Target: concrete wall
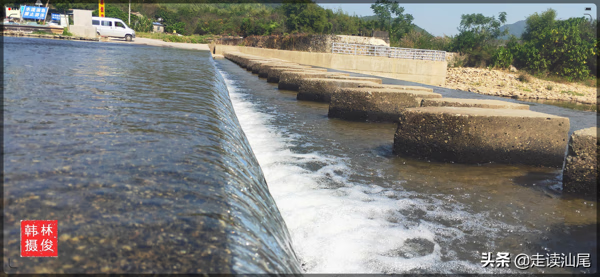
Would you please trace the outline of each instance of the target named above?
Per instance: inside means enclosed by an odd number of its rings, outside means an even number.
[[[92,11],[90,10],[82,10],[74,9],[73,12],[73,23],[74,25],[83,26],[93,26],[92,23]]]
[[[229,51],[235,51],[263,57],[280,59],[301,64],[323,67],[347,71],[397,79],[431,85],[445,85],[447,62],[401,59],[383,57],[361,56],[325,53],[315,53],[294,51],[223,45],[211,45],[211,52],[218,54]]]
[[[73,9],[73,25],[69,25],[69,32],[73,33],[76,36],[88,38],[96,38],[97,34],[96,29],[92,24],[92,10],[81,10]]]

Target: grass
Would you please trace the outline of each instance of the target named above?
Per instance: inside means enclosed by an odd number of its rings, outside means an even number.
[[[574,91],[561,91],[561,93],[566,94],[568,94],[574,96],[584,96],[584,94],[583,93],[579,93]]]
[[[65,27],[63,30],[63,34],[61,35],[68,36],[72,36],[74,35],[67,30],[69,29]]]
[[[36,30],[31,33],[36,34],[43,34],[41,35],[47,34],[51,34],[51,33],[44,31]]]
[[[202,44],[209,43],[209,39],[215,38],[213,35],[206,35],[202,36],[198,35],[186,36],[180,36],[175,34],[163,33],[156,33],[136,32],[136,37],[144,38],[157,39],[167,42],[191,43],[198,43]]]
[[[471,85],[476,86],[481,86],[481,82],[480,81],[476,81],[478,82],[471,83]]]
[[[546,86],[547,91],[548,90],[552,90],[553,88],[553,86],[549,84],[549,85]]]
[[[526,92],[531,92],[531,90],[527,88],[523,88],[522,90]]]
[[[584,85],[590,87],[598,87],[599,81],[597,77],[592,76],[588,78],[583,80],[573,81],[565,77],[562,77],[554,75],[548,75],[537,73],[539,74],[535,74],[535,77],[541,80],[550,81],[563,84],[571,84],[575,83]]]
[[[501,87],[505,87],[506,86],[506,82],[501,82],[497,85]]]

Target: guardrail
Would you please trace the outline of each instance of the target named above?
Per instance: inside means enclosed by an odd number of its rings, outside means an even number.
[[[340,43],[334,42],[332,46],[332,53],[337,54],[345,54],[358,55],[373,56],[395,58],[419,60],[446,61],[446,51],[405,48],[390,47],[374,45]]]

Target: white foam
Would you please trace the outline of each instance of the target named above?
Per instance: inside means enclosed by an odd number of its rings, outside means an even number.
[[[474,215],[462,210],[460,203],[448,208],[441,207],[445,202],[434,198],[412,197],[410,192],[392,190],[373,185],[349,182],[347,177],[352,172],[345,159],[320,153],[296,153],[290,150],[293,146],[306,142],[297,142],[295,136],[281,135],[287,130],[277,129],[270,124],[272,116],[258,111],[254,105],[245,99],[244,89],[238,87],[226,72],[221,72],[225,79],[236,114],[263,171],[271,193],[286,223],[292,238],[293,247],[307,273],[404,273],[416,269],[422,269],[427,273],[450,273],[458,268],[462,271],[484,273],[488,270],[475,263],[463,261],[442,261],[439,240],[460,239],[464,234],[460,229],[447,227],[436,222],[428,222],[427,218],[454,220],[460,223],[463,228],[477,228],[482,232],[496,232],[503,227],[482,227],[481,221],[486,221],[485,215]],[[404,241],[416,238],[429,241],[434,245],[432,253],[411,258],[393,253],[406,250]],[[424,215],[421,220],[408,219],[401,211],[420,210]],[[302,165],[317,162],[326,165],[316,171],[307,170]],[[493,273],[501,273],[496,269]]]

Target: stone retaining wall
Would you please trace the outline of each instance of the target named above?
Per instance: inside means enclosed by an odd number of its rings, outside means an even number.
[[[226,38],[216,39],[215,43],[219,45],[242,46],[261,48],[309,52],[322,53],[332,53],[332,42],[357,44],[378,45],[388,46],[390,45],[380,38],[357,36],[319,34],[291,34],[288,35],[254,36],[249,36],[245,38]]]

